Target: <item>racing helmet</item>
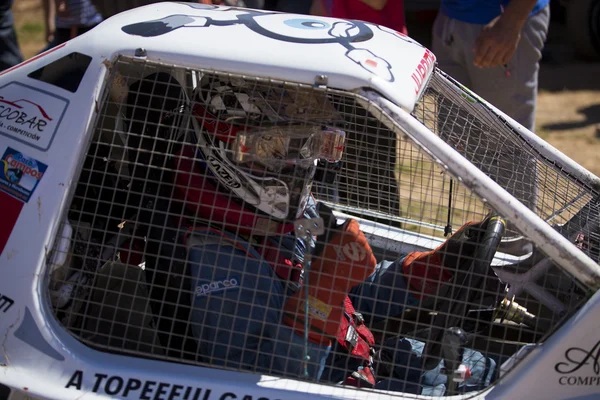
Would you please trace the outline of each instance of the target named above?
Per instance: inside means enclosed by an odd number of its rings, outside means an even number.
[[[257,229],[271,233],[289,231],[289,223],[302,216],[311,194],[311,188],[318,160],[339,161],[343,153],[346,132],[323,124],[323,109],[327,110],[330,118],[337,114],[324,95],[312,93],[299,96],[297,90],[292,93],[283,87],[262,89],[243,80],[224,77],[204,76],[194,93],[191,106],[194,149],[187,148],[178,168],[179,172],[191,169],[189,158],[193,158],[197,174],[182,176],[196,194],[193,202],[198,204],[197,212],[204,215],[211,220],[235,226],[240,231],[253,231]],[[319,109],[317,116],[312,109]],[[189,189],[186,198],[190,200]]]

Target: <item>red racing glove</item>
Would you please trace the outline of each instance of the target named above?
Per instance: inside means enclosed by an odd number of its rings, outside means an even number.
[[[284,322],[295,329],[297,334],[303,335],[305,328],[305,300],[308,304],[308,314],[309,338],[311,342],[324,345],[329,344],[331,339],[336,338],[344,310],[344,302],[351,288],[365,280],[374,270],[377,262],[364,234],[360,230],[358,222],[353,219],[349,219],[340,227],[335,227],[335,231],[325,232],[329,239],[319,254],[314,256],[308,276],[308,299],[306,300],[305,288],[301,287],[295,294],[288,298],[284,306]]]
[[[421,300],[437,293],[439,288],[452,280],[456,273],[461,271],[461,267],[467,268],[474,255],[477,245],[476,238],[482,230],[483,222],[468,222],[460,228],[438,248],[427,252],[413,252],[408,254],[403,261],[402,270],[412,295]]]

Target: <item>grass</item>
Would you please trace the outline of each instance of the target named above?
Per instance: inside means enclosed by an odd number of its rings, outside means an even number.
[[[551,131],[543,127],[538,124],[536,124],[536,134],[541,138],[545,140],[548,140],[549,136],[550,138]]]
[[[27,59],[35,55],[46,46],[45,33],[45,24],[41,0],[16,0],[13,6],[13,10],[15,22],[15,28],[18,40],[24,59]]]
[[[45,29],[44,24],[36,21],[29,21],[22,24],[17,31],[18,38],[20,43],[33,44],[34,47],[38,47],[43,41],[43,37]]]

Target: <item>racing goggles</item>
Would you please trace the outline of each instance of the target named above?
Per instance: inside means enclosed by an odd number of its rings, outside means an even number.
[[[232,146],[234,161],[238,163],[253,163],[258,162],[270,171],[279,171],[284,168],[299,164],[313,163],[316,159],[322,159],[332,162],[340,161],[342,157],[345,143],[345,131],[326,127],[308,126],[286,126],[274,126],[269,128],[246,132],[239,132]]]

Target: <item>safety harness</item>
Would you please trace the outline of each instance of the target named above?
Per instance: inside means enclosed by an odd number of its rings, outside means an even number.
[[[350,298],[346,297],[344,303],[344,311],[341,318],[339,328],[335,338],[341,347],[347,351],[351,357],[358,359],[361,365],[357,371],[353,371],[343,383],[347,385],[362,387],[372,387],[376,383],[372,366],[373,360],[375,340],[373,335],[367,326],[361,313],[356,311]],[[263,243],[255,244],[255,248],[272,267],[277,276],[287,283],[294,291],[299,290],[302,284],[302,263],[294,262],[289,255],[282,251],[283,247],[276,238],[266,238]]]

